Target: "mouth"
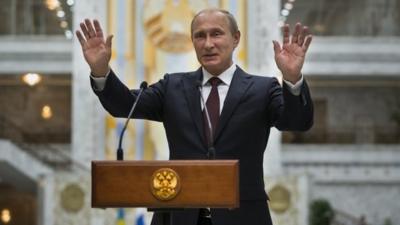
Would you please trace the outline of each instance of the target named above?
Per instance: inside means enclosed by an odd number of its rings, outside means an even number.
[[[202,57],[206,59],[210,59],[215,57],[219,55],[215,53],[207,53],[209,54],[204,54]]]

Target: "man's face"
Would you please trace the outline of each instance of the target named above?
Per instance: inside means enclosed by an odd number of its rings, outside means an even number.
[[[192,40],[199,63],[209,72],[214,75],[218,75],[227,69],[232,63],[232,55],[240,40],[240,32],[233,34],[231,33],[228,20],[224,14],[220,12],[206,12],[197,16],[193,24],[192,31]]]

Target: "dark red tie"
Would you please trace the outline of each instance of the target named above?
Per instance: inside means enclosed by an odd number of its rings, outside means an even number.
[[[220,112],[220,103],[218,91],[218,85],[222,83],[220,79],[216,77],[213,77],[208,80],[209,85],[210,83],[211,85],[211,89],[210,93],[206,102],[206,106],[210,117],[211,125],[213,134],[213,138],[215,137],[214,136],[219,118]],[[204,127],[206,138],[207,143],[212,143],[210,131],[208,124],[208,121],[205,112],[205,110],[203,110],[204,120]]]

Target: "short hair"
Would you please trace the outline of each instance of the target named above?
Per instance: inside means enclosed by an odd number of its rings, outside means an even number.
[[[238,32],[239,31],[238,26],[236,20],[232,14],[228,11],[223,9],[215,8],[210,8],[202,10],[195,15],[192,20],[191,25],[191,36],[193,33],[193,26],[196,19],[199,15],[203,13],[207,13],[218,12],[223,13],[228,20],[230,31],[232,35]]]

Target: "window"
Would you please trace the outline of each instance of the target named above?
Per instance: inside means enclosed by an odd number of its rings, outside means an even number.
[[[312,0],[282,0],[281,20],[293,25],[298,21],[310,27],[313,34],[323,36],[400,36],[400,0]]]
[[[352,79],[348,78],[343,80],[337,79],[308,79],[310,85],[314,106],[314,125],[308,132],[283,132],[283,143],[321,143],[344,144],[396,144],[400,143],[400,100],[399,95],[400,79],[389,78],[383,79],[361,77]]]
[[[72,35],[71,31],[72,21],[72,12],[73,0],[2,0],[0,3],[0,27],[0,35],[66,35],[69,39]]]
[[[59,143],[61,144],[70,143],[71,133],[71,75],[54,75],[50,74],[46,75],[42,75],[42,81],[34,86],[30,86],[24,83],[20,76],[1,74],[0,79],[0,111],[0,138],[11,140],[18,143]]]

